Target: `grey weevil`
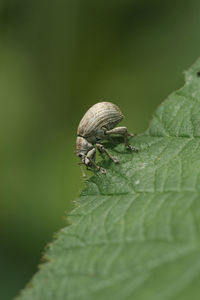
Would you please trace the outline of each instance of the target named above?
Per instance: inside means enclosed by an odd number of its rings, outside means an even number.
[[[118,163],[120,161],[118,159],[110,154],[101,143],[104,140],[108,140],[111,134],[118,134],[124,136],[124,142],[126,147],[133,151],[137,152],[138,150],[134,147],[129,144],[128,140],[128,136],[134,136],[135,134],[129,134],[126,127],[118,127],[114,128],[124,117],[120,110],[117,106],[112,103],[108,102],[99,102],[92,106],[85,114],[81,120],[78,127],[77,132],[76,149],[75,154],[83,161],[78,165],[85,165],[88,169],[94,167],[100,171],[101,173],[106,174],[106,170],[95,163],[96,153],[95,144],[100,153],[105,153],[114,163]],[[82,168],[81,169],[84,178],[86,176]]]

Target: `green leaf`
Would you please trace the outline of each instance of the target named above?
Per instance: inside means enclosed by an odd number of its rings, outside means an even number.
[[[200,291],[200,142],[200,78],[197,73],[200,69],[200,60],[186,73],[186,82],[183,88],[175,92],[159,107],[154,116],[150,127],[144,135],[133,138],[130,143],[139,149],[139,153],[131,153],[125,149],[123,144],[110,145],[110,151],[119,158],[121,164],[114,164],[106,158],[100,164],[107,169],[107,176],[97,172],[88,182],[87,186],[77,202],[77,206],[68,217],[71,225],[63,229],[58,233],[57,238],[49,247],[45,256],[47,261],[41,268],[18,299],[25,300],[51,300],[71,299],[76,300],[131,299],[138,300],[199,299]]]

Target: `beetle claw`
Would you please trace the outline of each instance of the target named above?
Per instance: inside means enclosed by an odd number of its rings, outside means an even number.
[[[103,174],[106,175],[106,169],[105,169],[101,167],[100,167],[99,171]]]
[[[126,145],[126,147],[132,151],[137,153],[138,151],[139,150],[135,147],[130,145]]]
[[[128,136],[131,137],[137,136],[137,134],[133,133],[127,133]]]
[[[113,162],[115,163],[119,163],[119,161],[117,157],[112,157]]]

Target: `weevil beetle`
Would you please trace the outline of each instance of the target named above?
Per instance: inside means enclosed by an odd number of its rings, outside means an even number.
[[[108,102],[99,102],[92,106],[85,114],[81,120],[78,127],[77,132],[76,149],[75,154],[83,161],[79,165],[84,165],[88,168],[96,167],[101,173],[106,174],[106,170],[95,163],[96,151],[95,144],[100,153],[105,153],[114,163],[118,163],[119,161],[116,157],[112,156],[104,147],[101,143],[104,140],[109,139],[110,135],[114,134],[118,134],[124,136],[124,142],[126,147],[133,151],[137,151],[137,149],[129,144],[128,136],[134,136],[134,134],[129,134],[126,127],[115,127],[124,117],[120,110],[117,106],[112,103]],[[83,176],[85,177],[85,174],[82,168],[81,168]]]

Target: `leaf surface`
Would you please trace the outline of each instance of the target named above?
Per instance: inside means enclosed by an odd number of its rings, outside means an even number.
[[[88,181],[87,186],[78,200],[75,208],[68,217],[71,225],[63,229],[57,234],[57,238],[49,247],[45,256],[47,260],[42,266],[29,285],[18,298],[22,300],[59,300],[63,299],[82,300],[104,299],[127,300],[160,300],[199,299],[200,291],[200,120],[200,78],[197,73],[200,69],[200,60],[186,72],[186,82],[183,88],[171,94],[169,98],[160,105],[154,116],[149,129],[146,133],[131,140],[131,144],[139,149],[139,153],[131,153],[125,149],[123,143],[111,145],[109,151],[120,159],[120,164],[114,164],[106,158],[100,164],[107,169],[107,176],[97,173]]]

